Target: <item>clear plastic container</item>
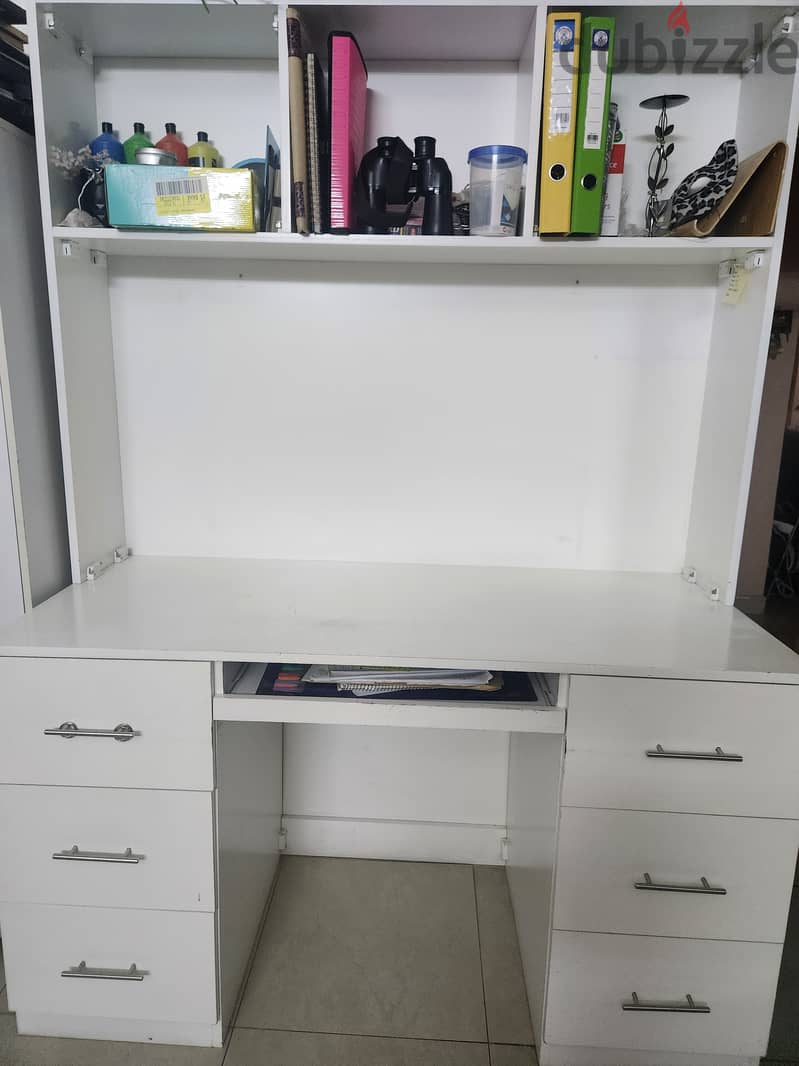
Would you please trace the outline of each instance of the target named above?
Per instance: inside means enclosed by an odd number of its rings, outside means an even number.
[[[470,165],[470,231],[472,235],[495,236],[515,236],[517,231],[523,169],[527,161],[527,153],[522,148],[505,145],[488,145],[475,148],[469,152],[468,161]]]

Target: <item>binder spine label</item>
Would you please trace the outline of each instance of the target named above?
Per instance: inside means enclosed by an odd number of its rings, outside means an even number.
[[[575,25],[572,19],[555,20],[552,41],[552,65],[550,83],[549,134],[554,135],[568,133],[572,127],[575,107],[574,92],[575,52]]]
[[[610,36],[606,29],[601,28],[593,31],[591,45],[583,145],[584,149],[597,149],[601,147],[607,119],[605,108],[606,83],[608,71],[608,52]]]

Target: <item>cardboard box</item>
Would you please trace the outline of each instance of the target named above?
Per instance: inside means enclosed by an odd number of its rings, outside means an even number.
[[[255,232],[255,210],[252,172],[248,169],[201,168],[131,164],[118,164],[105,167],[106,198],[110,225],[119,228],[134,228],[242,232]]]

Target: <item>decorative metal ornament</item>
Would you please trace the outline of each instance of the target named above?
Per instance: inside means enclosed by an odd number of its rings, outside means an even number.
[[[654,131],[656,143],[649,161],[647,184],[648,192],[645,213],[647,232],[650,237],[656,234],[664,214],[669,198],[661,199],[660,194],[668,182],[668,161],[675,149],[675,142],[666,140],[673,134],[674,126],[668,122],[668,109],[680,106],[689,101],[689,96],[682,94],[663,94],[648,98],[640,102],[640,107],[660,112]]]

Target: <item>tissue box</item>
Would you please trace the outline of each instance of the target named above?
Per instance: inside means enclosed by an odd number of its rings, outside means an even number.
[[[127,164],[105,166],[105,182],[109,222],[112,227],[210,231],[255,232],[253,176],[249,169],[205,168]]]

